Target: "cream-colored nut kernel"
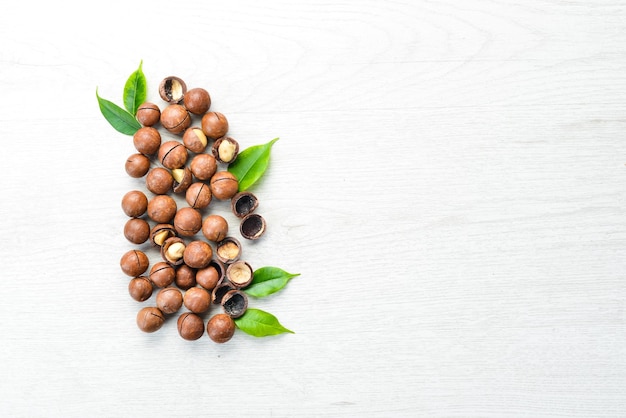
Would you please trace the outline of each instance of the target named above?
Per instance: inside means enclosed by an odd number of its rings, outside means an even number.
[[[236,144],[228,140],[223,140],[219,145],[218,150],[218,154],[220,158],[223,162],[231,162],[234,157],[236,149]]]
[[[163,245],[164,241],[168,238],[169,234],[169,231],[165,230],[160,232],[155,235],[153,240],[155,244],[159,245],[159,246]]]
[[[183,243],[178,242],[171,244],[167,249],[166,254],[168,258],[169,259],[175,261],[180,259],[184,256],[183,255],[185,249],[185,245]]]
[[[171,172],[172,176],[177,183],[182,183],[182,180],[183,182],[185,172],[183,168],[179,168],[177,169],[173,169]]]
[[[180,82],[175,79],[174,78],[171,82],[171,96],[176,100],[182,99],[184,95],[183,86]]]
[[[206,146],[208,142],[207,138],[203,131],[202,130],[198,128],[194,128],[193,131],[196,135],[204,147],[205,146]]]

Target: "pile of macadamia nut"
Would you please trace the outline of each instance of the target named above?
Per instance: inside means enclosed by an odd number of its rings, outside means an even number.
[[[146,102],[139,106],[136,116],[142,127],[132,136],[136,151],[126,161],[125,170],[132,178],[145,178],[145,190],[131,190],[122,197],[122,209],[129,218],[124,227],[124,236],[131,244],[153,246],[158,249],[159,259],[151,264],[146,252],[139,248],[129,250],[120,259],[122,272],[131,277],[128,287],[129,295],[138,302],[147,302],[156,290],[155,306],[140,308],[136,318],[137,326],[144,332],[156,332],[169,317],[177,316],[178,333],[185,340],[198,340],[206,332],[211,341],[223,343],[231,339],[236,329],[234,320],[245,313],[249,301],[243,289],[253,280],[253,268],[241,258],[243,245],[232,234],[232,229],[225,217],[207,210],[213,200],[230,201],[229,207],[240,221],[239,232],[244,239],[257,240],[265,231],[265,219],[255,212],[259,202],[255,195],[247,191],[239,192],[238,179],[226,169],[239,155],[239,143],[228,135],[229,123],[222,113],[210,111],[211,99],[206,89],[198,88],[188,89],[181,78],[170,76],[159,84],[159,94],[165,103],[162,109],[156,104]],[[218,314],[212,304],[221,308]]]

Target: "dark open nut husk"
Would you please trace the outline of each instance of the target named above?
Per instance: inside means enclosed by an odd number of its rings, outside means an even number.
[[[238,318],[242,316],[245,312],[247,308],[248,302],[247,295],[243,291],[237,290],[230,290],[222,297],[221,304],[225,313],[229,315],[232,318]]]
[[[252,193],[247,191],[243,191],[236,194],[231,200],[231,210],[237,217],[242,218],[251,213],[255,211],[259,203],[257,197]]]
[[[266,223],[263,217],[254,213],[252,213],[245,216],[242,220],[240,226],[240,232],[243,237],[250,240],[255,240],[261,237],[265,233],[266,227]]]
[[[221,304],[222,301],[225,294],[232,290],[236,290],[232,283],[225,278],[222,278],[217,284],[212,291],[212,299],[214,304]]]

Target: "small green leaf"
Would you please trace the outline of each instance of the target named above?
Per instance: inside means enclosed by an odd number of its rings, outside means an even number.
[[[285,287],[289,280],[300,275],[299,273],[292,274],[276,267],[268,267],[270,266],[257,269],[254,273],[253,280],[244,290],[248,295],[259,298],[267,296],[276,292]]]
[[[98,94],[98,90],[96,88],[96,95],[101,112],[105,118],[111,125],[115,129],[119,132],[128,135],[133,135],[141,126],[139,122],[135,118],[135,117],[125,110],[113,103],[105,99],[101,98]]]
[[[239,154],[234,162],[229,165],[228,171],[237,177],[239,184],[239,191],[243,191],[248,189],[258,180],[262,177],[268,166],[270,157],[270,153],[272,146],[279,138],[275,138],[267,143],[259,145],[252,146],[244,150]]]
[[[244,314],[244,315],[234,320],[237,327],[248,334],[257,337],[262,337],[281,334],[282,333],[295,333],[281,325],[275,316],[267,312],[258,309],[248,308]]]
[[[134,116],[135,116],[140,105],[146,100],[147,94],[147,84],[145,76],[142,70],[142,62],[141,60],[138,69],[131,74],[125,84],[123,95],[124,105],[127,111]]]

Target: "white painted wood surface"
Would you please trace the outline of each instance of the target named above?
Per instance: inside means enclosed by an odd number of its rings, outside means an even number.
[[[435,1],[160,1],[83,3],[23,1],[7,6],[0,15],[0,133],[2,152],[0,247],[3,259],[0,313],[0,415],[4,417],[168,416],[349,417],[479,416],[626,417],[626,2],[621,0]],[[218,346],[205,338],[192,343],[181,340],[171,319],[157,334],[139,333],[133,318],[140,305],[129,298],[117,261],[130,246],[122,236],[121,196],[142,183],[126,177],[122,164],[133,149],[132,142],[110,128],[97,110],[95,91],[120,104],[123,84],[142,58],[152,100],[160,79],[173,73],[212,92],[213,108],[229,116],[232,135],[246,147],[278,136],[268,174],[256,189],[270,229],[264,238],[244,251],[253,266],[275,265],[300,274],[282,293],[251,303],[274,314],[296,334],[255,340],[239,332],[228,344]]]

